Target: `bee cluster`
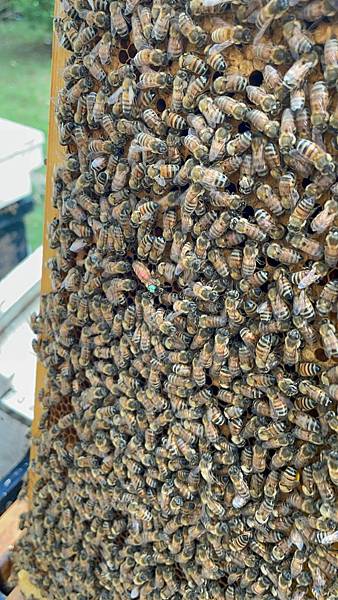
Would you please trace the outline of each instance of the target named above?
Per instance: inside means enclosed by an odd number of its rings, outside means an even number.
[[[20,541],[16,561],[49,598],[89,599],[286,600],[337,598],[335,546],[338,540],[338,459],[336,403],[338,399],[338,340],[335,322],[338,292],[338,187],[336,183],[338,46],[335,26],[336,0],[221,1],[217,0],[63,0],[63,14],[54,21],[59,41],[69,53],[56,109],[60,142],[67,149],[64,163],[56,169],[52,202],[58,214],[49,225],[49,242],[56,255],[49,262],[52,290],[42,298],[41,313],[33,318],[35,349],[48,374],[40,398],[42,414],[33,470],[37,473],[31,510],[22,518],[27,531]]]

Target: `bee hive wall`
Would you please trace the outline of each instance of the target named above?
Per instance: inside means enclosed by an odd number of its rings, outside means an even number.
[[[229,3],[207,8],[201,2],[137,4],[61,1],[54,24],[61,47],[54,50],[47,186],[46,229],[41,314],[32,319],[39,362],[38,389],[30,481],[31,509],[22,522],[28,527],[16,553],[16,563],[48,598],[160,598],[209,599],[334,597],[337,591],[334,577],[337,510],[335,502],[337,479],[336,414],[338,345],[335,328],[337,289],[337,238],[334,158],[337,144],[336,88],[337,44],[327,45],[337,35],[334,1],[301,3],[280,14],[287,3],[273,1],[264,6]],[[304,89],[305,111],[291,109],[290,87]],[[218,58],[204,49],[225,39],[230,42]],[[137,66],[147,55],[168,64]],[[270,15],[275,16],[261,39],[255,38]],[[148,6],[152,21],[137,18]],[[145,84],[154,97],[141,99]],[[196,115],[206,120],[197,132]],[[264,107],[254,105],[259,93]],[[277,80],[269,88],[269,74]],[[171,28],[166,35],[166,14]],[[66,83],[61,80],[65,63]]]

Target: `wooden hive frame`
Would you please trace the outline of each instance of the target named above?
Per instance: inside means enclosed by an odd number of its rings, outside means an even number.
[[[51,200],[53,192],[53,175],[55,167],[59,163],[65,148],[59,144],[58,137],[58,128],[55,116],[55,102],[59,91],[63,85],[63,78],[62,74],[67,54],[66,50],[60,45],[54,32],[53,31],[51,73],[51,82],[50,95],[51,99],[49,113],[48,138],[46,184],[45,193],[43,237],[43,251],[41,285],[40,296],[51,292],[51,286],[47,266],[47,262],[53,255],[53,250],[49,247],[48,240],[48,226],[57,213],[56,209],[53,208]],[[38,360],[37,364],[35,393],[34,414],[32,429],[32,435],[33,439],[38,438],[40,434],[39,429],[39,424],[41,416],[41,405],[38,397],[39,391],[43,385],[46,374],[46,370],[42,363]],[[32,503],[32,494],[34,482],[34,475],[31,470],[29,479],[28,490],[29,502]],[[61,8],[60,0],[55,0],[55,5],[54,12],[55,16],[59,15]],[[35,446],[33,443],[31,451],[31,461],[35,456]]]
[[[59,91],[63,85],[63,70],[67,55],[66,51],[58,42],[55,32],[53,32],[52,43],[51,80],[50,95],[51,99],[49,113],[47,164],[44,212],[43,241],[43,257],[40,295],[47,294],[51,289],[50,280],[47,267],[47,262],[53,255],[53,251],[49,246],[47,233],[49,224],[56,215],[57,211],[53,208],[51,200],[53,192],[53,175],[55,167],[60,160],[64,149],[58,142],[58,128],[55,116],[55,101]],[[34,415],[32,426],[32,440],[37,439],[40,435],[39,424],[42,411],[39,399],[39,391],[42,387],[46,376],[46,370],[43,364],[39,361],[37,363],[35,392]],[[24,571],[19,571],[19,587],[26,596],[30,596],[41,600],[43,597],[37,588],[30,583],[28,573]],[[28,483],[28,504],[32,507],[33,497],[33,490],[36,474],[30,469]],[[55,16],[59,15],[61,10],[60,0],[55,0],[54,11]],[[36,455],[36,447],[34,442],[31,447],[31,461]],[[17,595],[13,595],[13,600],[20,600],[21,595],[18,589]]]
[[[49,116],[47,162],[44,221],[43,232],[43,258],[41,284],[41,296],[50,292],[51,288],[49,273],[47,266],[48,260],[53,257],[54,252],[48,245],[48,227],[53,218],[57,215],[57,210],[52,207],[53,181],[54,168],[60,163],[66,147],[59,144],[58,127],[55,115],[55,103],[59,92],[63,86],[63,70],[68,53],[59,43],[55,32],[53,32],[51,75],[51,98]],[[251,45],[238,50],[235,46],[227,52],[228,72],[240,71],[243,75],[248,76],[254,71],[262,69],[266,63],[253,59]],[[43,386],[46,374],[46,369],[38,359],[37,367],[35,393],[34,416],[32,428],[32,436],[34,440],[40,437],[39,424],[41,416],[41,405],[39,401],[39,391]],[[318,25],[314,33],[314,38],[317,43],[323,43],[327,35],[327,24]],[[32,502],[32,497],[34,481],[34,475],[31,471],[29,480],[28,491],[29,501]],[[59,16],[61,12],[61,0],[55,0],[54,16]],[[203,24],[205,30],[210,31],[212,24],[209,19],[205,18]],[[332,34],[338,35],[338,22],[332,24]],[[280,30],[273,41],[277,44],[281,42],[282,34]],[[325,360],[326,369],[335,364],[334,360]],[[309,351],[308,360],[321,360]],[[31,453],[31,460],[36,456],[35,446],[33,443]],[[120,63],[116,57],[110,69]],[[316,69],[311,79],[316,80]],[[243,49],[245,54],[245,58],[243,61]]]

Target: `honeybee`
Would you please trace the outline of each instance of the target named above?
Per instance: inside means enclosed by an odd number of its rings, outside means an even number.
[[[204,75],[208,72],[208,67],[204,61],[194,54],[188,53],[183,53],[180,57],[178,62],[181,69],[185,69],[194,73],[197,75]]]
[[[172,7],[168,4],[162,4],[159,9],[158,14],[152,28],[151,37],[157,42],[163,42],[166,38],[169,32],[170,20],[173,15],[172,12]]]
[[[325,284],[316,303],[316,309],[320,316],[326,316],[332,309],[338,297],[338,280],[333,280]]]
[[[277,451],[275,452],[271,460],[271,464],[274,469],[279,469],[284,467],[285,466],[292,460],[294,453],[293,449],[291,447],[285,446],[286,447],[282,447]]]
[[[133,11],[131,15],[131,36],[133,44],[136,50],[139,51],[150,47],[150,44],[144,32],[147,25],[145,20],[142,27],[141,18],[144,19],[144,13],[137,11]],[[147,29],[147,35],[149,32]]]
[[[233,465],[229,468],[228,473],[235,490],[236,494],[233,499],[232,503],[235,508],[242,508],[250,499],[250,493],[249,488],[244,478],[241,470],[237,467]]]
[[[254,184],[253,174],[252,155],[249,153],[247,153],[242,156],[242,161],[239,170],[240,177],[239,180],[239,188],[242,194],[250,194],[253,188]]]
[[[204,52],[206,62],[209,67],[215,71],[222,73],[226,71],[227,65],[223,56],[221,53],[216,53],[211,51],[212,47],[213,46],[209,45],[205,47]]]
[[[268,174],[268,169],[267,165],[265,161],[264,146],[264,141],[263,136],[259,134],[255,134],[252,139],[251,143],[252,155],[252,164],[253,172],[257,173],[258,177],[264,177]]]
[[[227,312],[229,319],[238,325],[240,325],[244,322],[245,318],[239,310],[240,301],[239,300],[239,293],[236,291],[229,291],[226,296],[225,303],[225,309]]]
[[[303,363],[299,363],[298,366],[298,371],[302,377],[312,377],[318,375],[319,372],[320,374],[321,368],[319,364],[308,362],[309,363],[305,362]]]
[[[329,119],[329,124],[330,130],[331,130],[335,133],[335,135],[338,130],[338,113],[337,104],[334,109],[333,109]],[[333,137],[331,145],[335,152],[337,149],[337,142],[336,137]]]
[[[224,26],[214,29],[211,34],[212,41],[216,43],[210,48],[210,54],[221,52],[228,47],[234,44],[250,44],[252,37],[250,29],[244,27],[240,25],[224,25]]]
[[[243,250],[243,259],[241,267],[241,273],[242,277],[250,277],[254,272],[256,268],[256,259],[259,253],[257,242],[249,240],[246,243]]]
[[[235,217],[230,220],[230,227],[236,231],[243,234],[252,239],[258,241],[262,242],[266,240],[266,235],[258,226],[254,224],[249,222],[248,220],[243,217],[239,218]]]
[[[324,518],[330,519],[336,522],[338,522],[338,513],[336,505],[334,505],[327,503],[322,503],[319,509]]]
[[[271,64],[267,64],[264,68],[263,73],[263,79],[265,88],[270,92],[274,93],[278,97],[282,89],[282,78],[278,70],[274,68]],[[255,56],[257,54],[257,49],[259,48],[259,44],[253,48]],[[270,54],[274,48],[271,44],[272,47],[268,46]],[[271,59],[270,61],[270,55],[269,55],[266,62],[275,62]],[[281,60],[283,61],[285,57]]]
[[[306,134],[308,134],[309,129],[308,126],[308,121],[305,121],[305,126],[302,121],[302,118],[308,118],[308,111],[305,107],[305,93],[303,89],[297,89],[292,90],[290,94],[290,109],[295,113],[295,119],[297,131],[301,138],[302,137],[308,137],[305,135],[300,135],[304,130]]]
[[[295,137],[296,128],[292,112],[289,108],[285,108],[282,114],[281,122],[279,139],[279,143],[280,149],[282,153],[288,153],[292,147],[296,145],[296,135]]]
[[[292,55],[294,59],[300,58],[299,56],[312,51],[313,47],[313,43],[309,37],[302,31],[302,25],[300,21],[296,20],[291,20],[284,24],[283,29],[283,35],[290,49]]]
[[[246,111],[246,117],[253,126],[259,131],[272,138],[277,137],[279,130],[279,125],[278,121],[271,121],[267,115],[263,112],[259,110],[255,109],[251,109]]]
[[[305,138],[307,139],[311,136],[310,127],[310,114],[308,109],[305,107],[297,110],[295,114],[295,122],[298,136],[301,138]]]
[[[311,86],[310,91],[311,122],[313,126],[322,131],[326,130],[329,119],[329,114],[327,110],[329,101],[329,97],[328,92],[326,85],[324,81],[317,81]]]
[[[259,31],[254,40],[254,44],[261,38],[274,19],[279,19],[285,12],[288,8],[289,4],[288,0],[271,0],[258,11],[255,17],[255,23]]]
[[[213,301],[217,300],[218,296],[217,292],[210,286],[206,285],[204,285],[200,282],[196,282],[192,287],[192,291],[195,297],[202,299],[200,300],[209,301]]]
[[[163,140],[152,135],[148,133],[140,132],[135,138],[135,142],[142,148],[151,152],[155,154],[162,154],[166,152],[167,148],[166,144]]]
[[[266,460],[267,452],[264,448],[261,443],[257,442],[255,442],[253,446],[253,454],[252,469],[253,473],[257,474],[259,473],[263,473],[266,467]]]
[[[218,124],[222,124],[225,120],[225,114],[218,108],[210,97],[205,96],[199,101],[198,105],[199,109],[207,121],[208,125],[214,129]]]
[[[247,85],[245,89],[247,95],[250,101],[258,106],[265,112],[272,112],[276,110],[278,105],[277,106],[277,101],[274,95],[266,93],[262,88],[255,86]],[[232,91],[231,89],[227,91]]]
[[[229,129],[223,127],[219,127],[216,131],[211,142],[209,153],[209,157],[210,163],[220,159],[225,155],[226,144],[230,137]]]
[[[301,87],[309,72],[317,65],[318,61],[318,55],[314,52],[309,52],[311,53],[305,54],[292,65],[285,74],[283,80],[283,87],[287,90],[292,91],[293,89]]]
[[[335,38],[330,38],[325,41],[324,50],[324,77],[329,87],[333,86],[337,80],[338,74],[338,40]]]
[[[311,228],[314,232],[319,233],[323,233],[327,229],[332,226],[337,214],[338,209],[338,205],[336,201],[332,199],[327,201],[324,205],[323,210],[317,214],[314,218],[311,223]]]
[[[208,168],[204,168],[199,166],[194,166],[191,172],[191,178],[193,182],[198,183],[208,190],[212,190],[216,188],[222,189],[226,187],[228,183],[228,178],[224,174],[219,171],[215,169]]]
[[[180,32],[179,24],[178,23],[178,19],[172,18],[170,23],[169,36],[167,48],[167,55],[170,60],[179,58],[182,54],[184,49],[184,43],[183,38]],[[150,22],[150,28],[152,27]]]
[[[278,197],[273,191],[271,187],[267,184],[263,184],[258,186],[256,192],[257,196],[271,212],[277,216],[281,215],[284,211],[284,209],[280,199]]]
[[[335,357],[338,355],[338,339],[336,333],[335,325],[328,320],[324,321],[320,327],[319,332],[322,339],[323,347],[325,353],[328,358]]]
[[[105,81],[106,77],[106,73],[101,64],[99,60],[91,57],[88,55],[84,57],[83,61],[84,65],[95,79],[101,83]]]
[[[114,38],[116,35],[122,38],[128,36],[129,31],[127,23],[122,12],[122,9],[119,2],[115,1],[110,3],[109,8],[111,20],[111,34]]]
[[[213,84],[213,88],[216,94],[223,94],[227,92],[243,92],[248,85],[248,79],[242,75],[235,73],[233,73],[223,77],[219,77],[215,80]]]
[[[324,249],[325,261],[327,265],[331,268],[335,267],[338,261],[338,228],[333,226],[325,238]]]
[[[323,248],[321,243],[316,240],[307,238],[306,236],[299,232],[291,233],[291,231],[288,235],[288,240],[291,245],[295,248],[300,250],[315,259],[321,258],[323,254]]]
[[[306,413],[300,411],[294,410],[289,411],[288,419],[302,429],[309,431],[316,432],[314,433],[319,433],[321,429],[319,422],[313,417],[312,417]]]
[[[267,395],[273,412],[277,418],[282,419],[286,419],[288,412],[288,405],[285,396],[279,392],[276,388],[269,388],[267,391]]]
[[[228,96],[219,96],[214,99],[214,103],[220,110],[227,115],[231,116],[237,120],[244,118],[247,111],[247,106],[243,103],[236,100]],[[222,121],[224,121],[224,117]]]
[[[178,23],[181,34],[188,39],[188,40],[192,45],[201,46],[206,42],[207,34],[200,26],[196,25],[192,19],[185,13],[183,12],[178,15]]]
[[[272,348],[274,340],[273,336],[271,334],[267,334],[260,337],[257,343],[255,351],[255,358],[256,366],[260,369],[265,369],[267,362],[267,360]]]
[[[194,157],[197,161],[204,162],[208,159],[208,150],[207,146],[203,145],[198,137],[191,134],[184,137],[184,144],[188,150],[192,153]],[[195,166],[191,173],[191,177],[193,172],[196,167]]]
[[[329,453],[327,465],[327,469],[324,462],[317,462],[312,465],[313,478],[318,489],[319,493],[321,497],[324,502],[331,502],[335,499],[335,494],[334,490],[332,486],[326,477],[329,463],[330,459],[334,459],[333,455]],[[334,467],[333,461],[330,466]],[[331,471],[334,477],[334,471],[335,470]]]
[[[313,0],[309,5],[303,8],[302,13],[302,17],[306,20],[311,22],[321,18],[322,17],[331,16],[335,14],[335,6],[332,0],[325,1],[319,0]]]
[[[273,498],[265,497],[257,509],[255,513],[255,520],[261,525],[263,525],[267,523],[269,519],[272,514],[275,504],[275,502]]]
[[[205,144],[209,144],[213,135],[213,129],[208,126],[203,116],[201,115],[188,114],[187,119],[188,124],[194,129],[201,140]]]
[[[307,295],[304,289],[302,289],[299,294],[295,294],[293,300],[293,314],[297,316],[300,315],[308,321],[312,321],[315,316],[315,312],[311,301]]]
[[[185,110],[190,110],[194,108],[196,104],[197,98],[202,94],[206,87],[208,81],[208,77],[206,75],[202,75],[198,77],[193,77],[191,78],[185,93],[183,97],[183,106]]]
[[[133,64],[137,67],[141,67],[149,65],[156,66],[156,67],[163,66],[167,65],[167,59],[166,55],[162,50],[158,49],[145,48],[141,50],[134,56],[133,60]]]
[[[233,156],[244,153],[251,145],[252,141],[252,135],[250,131],[246,131],[241,134],[237,134],[234,138],[227,143],[226,147],[227,153],[231,156]]]
[[[288,302],[292,301],[294,295],[292,286],[287,278],[286,271],[282,268],[276,270],[273,277],[277,284],[277,288],[278,294]]]
[[[151,71],[147,71],[149,72],[142,73],[137,84],[137,88],[141,90],[145,90],[150,88],[154,89],[158,88],[163,89],[172,85],[173,80],[172,76],[168,73]]]
[[[87,76],[80,79],[68,90],[68,100],[71,105],[77,103],[81,95],[91,90],[93,86],[93,83],[91,78]]]

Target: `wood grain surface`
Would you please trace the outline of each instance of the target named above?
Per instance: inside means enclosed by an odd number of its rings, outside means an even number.
[[[48,226],[52,219],[56,216],[57,212],[52,206],[53,184],[53,175],[55,166],[60,163],[64,148],[59,144],[58,137],[58,130],[55,113],[55,104],[59,91],[62,87],[63,83],[62,75],[67,53],[59,44],[55,32],[53,36],[51,73],[51,97],[49,115],[47,166],[45,200],[44,224],[43,239],[43,257],[41,287],[41,295],[48,293],[51,289],[47,264],[48,259],[53,256],[53,252],[48,245]],[[35,438],[40,436],[39,424],[41,413],[41,405],[38,398],[38,392],[43,387],[46,371],[42,363],[38,361],[37,365],[35,395],[34,414],[34,418],[32,426],[32,437]],[[34,480],[34,473],[30,472],[28,487],[28,497],[31,505],[32,500],[32,491]],[[61,6],[60,0],[55,0],[55,8],[54,13],[56,16],[60,14]],[[31,451],[31,459],[34,459],[36,450],[33,443]]]
[[[18,527],[20,514],[27,510],[27,502],[24,500],[17,500],[0,516],[0,557],[4,554],[8,552],[18,539],[21,533]]]

